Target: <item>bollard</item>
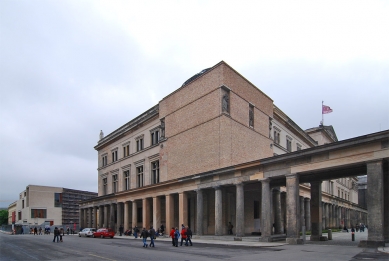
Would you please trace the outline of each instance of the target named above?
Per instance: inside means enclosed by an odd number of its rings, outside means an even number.
[[[332,240],[332,230],[330,229],[328,229],[328,240]]]
[[[352,241],[355,241],[355,234],[356,233],[352,232]]]

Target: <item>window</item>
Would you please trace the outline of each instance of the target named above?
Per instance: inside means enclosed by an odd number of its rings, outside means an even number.
[[[107,165],[107,154],[104,154],[102,157],[102,165],[103,167]]]
[[[260,202],[258,201],[254,201],[254,219],[259,219],[260,217]]]
[[[296,144],[297,146],[297,151],[300,151],[302,147],[302,145],[298,143]]]
[[[151,145],[154,145],[159,143],[160,136],[159,132],[160,133],[159,129],[155,129],[151,131]]]
[[[249,125],[250,127],[254,127],[254,106],[250,104],[249,107]]]
[[[22,200],[22,210],[24,207],[24,200]]]
[[[291,152],[292,150],[292,144],[291,140],[287,139],[286,142],[286,148],[288,152]]]
[[[130,155],[130,148],[129,150],[130,146],[129,143],[127,143],[123,145],[123,157],[126,157]]]
[[[118,192],[118,175],[116,174],[112,176],[112,192],[114,193]]]
[[[53,193],[55,194],[54,197],[54,207],[62,207],[62,193]]]
[[[129,190],[130,188],[130,170],[126,170],[125,172],[124,170],[124,190]]]
[[[46,213],[46,209],[31,209],[31,218],[47,218]]]
[[[280,134],[281,130],[274,126],[274,131],[273,136],[274,134],[273,140],[274,138],[274,143],[279,144],[280,144]]]
[[[103,195],[107,195],[107,178],[103,178]]]
[[[156,162],[152,162],[151,165],[152,172],[151,183],[154,184],[159,183],[159,161],[154,161]]]
[[[18,220],[21,220],[22,218],[22,212],[18,212]]]
[[[338,188],[338,197],[340,197],[340,190]]]
[[[136,140],[136,150],[137,152],[143,150],[143,137]]]
[[[230,89],[224,86],[222,86],[222,112],[225,113],[230,113]]]
[[[112,153],[112,162],[114,162],[118,160],[118,152],[116,147],[115,149],[111,151]]]
[[[143,187],[144,183],[143,185],[143,166],[140,166],[136,168],[137,180],[137,187]]]

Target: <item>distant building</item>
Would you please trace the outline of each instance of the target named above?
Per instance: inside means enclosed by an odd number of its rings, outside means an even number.
[[[366,175],[364,176],[359,176],[358,179],[358,205],[362,208],[367,209],[367,203],[366,199],[367,195],[367,177]]]
[[[70,189],[58,187],[54,187],[34,185],[28,185],[25,190],[20,193],[17,201],[9,205],[10,224],[12,224],[12,214],[15,218],[15,224],[22,225],[40,225],[44,224],[53,225],[74,225],[79,223],[79,202],[96,197],[98,193]]]

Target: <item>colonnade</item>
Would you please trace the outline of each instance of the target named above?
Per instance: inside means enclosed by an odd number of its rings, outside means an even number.
[[[211,185],[183,191],[184,186],[177,192],[145,198],[126,200],[118,198],[105,199],[88,206],[81,206],[80,221],[81,227],[109,227],[118,231],[119,226],[123,224],[124,230],[131,229],[136,226],[148,228],[152,226],[158,229],[162,223],[168,232],[171,227],[179,227],[183,224],[190,226],[196,235],[213,234],[218,236],[227,234],[227,228],[228,222],[232,221],[234,225],[234,236],[239,237],[261,231],[260,241],[271,241],[274,234],[286,234],[286,242],[293,244],[301,244],[300,233],[304,225],[311,233],[311,240],[323,240],[322,230],[329,228],[351,227],[360,223],[369,224],[369,233],[374,232],[368,241],[381,242],[388,233],[384,227],[384,205],[383,189],[379,190],[369,190],[368,200],[369,206],[369,217],[366,212],[356,210],[353,206],[349,208],[340,204],[340,201],[328,202],[323,202],[321,180],[310,181],[310,198],[300,196],[299,173],[293,173],[285,176],[285,191],[281,191],[279,187],[271,187],[271,178],[264,178],[255,181],[233,179],[228,182],[216,182]],[[368,177],[368,183],[376,187],[383,186],[382,171],[382,162],[368,163],[368,175],[381,175],[376,179]],[[379,214],[373,218],[370,214],[375,212]],[[369,165],[372,170],[369,174]],[[377,200],[380,205],[376,205]]]

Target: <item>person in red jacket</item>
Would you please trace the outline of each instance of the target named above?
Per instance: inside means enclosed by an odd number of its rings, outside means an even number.
[[[180,246],[182,246],[183,242],[186,242],[187,235],[187,231],[185,227],[183,227],[181,231],[181,242]]]
[[[175,239],[174,232],[175,234],[175,229],[173,226],[170,232],[170,235],[169,235],[172,239],[172,245],[175,246]]]

